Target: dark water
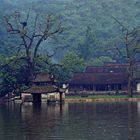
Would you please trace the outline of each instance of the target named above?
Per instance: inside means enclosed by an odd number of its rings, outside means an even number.
[[[121,103],[66,103],[60,107],[59,105],[48,105],[44,103],[39,107],[34,106],[31,104],[26,104],[21,106],[20,104],[0,104],[0,140],[140,140],[140,102],[131,103],[125,102]]]

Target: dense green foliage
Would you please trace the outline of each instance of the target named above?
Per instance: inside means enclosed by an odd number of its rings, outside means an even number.
[[[31,14],[29,15],[33,17],[39,13],[48,14],[52,14],[56,16],[60,16],[61,21],[64,28],[63,33],[59,36],[50,39],[45,43],[41,47],[39,51],[39,56],[36,61],[37,65],[36,68],[36,72],[50,72],[56,75],[56,76],[61,82],[67,80],[71,77],[74,72],[79,72],[84,70],[87,65],[97,65],[95,66],[103,65],[104,62],[125,62],[122,56],[117,52],[113,50],[109,51],[107,50],[117,46],[125,54],[124,41],[122,37],[122,29],[118,23],[111,17],[117,18],[120,22],[130,30],[135,27],[139,26],[140,22],[140,2],[137,0],[105,0],[107,1],[99,0],[45,0],[47,1],[41,0],[0,0],[0,46],[1,64],[0,83],[1,93],[8,92],[21,86],[25,87],[27,73],[26,72],[26,62],[21,59],[24,55],[24,51],[19,47],[20,39],[16,37],[13,37],[6,32],[3,16],[8,15],[16,11],[20,11],[22,15],[23,22],[29,9],[31,9]],[[48,60],[47,54],[57,47],[59,48],[55,56]],[[33,25],[33,20],[28,23],[31,29]],[[15,55],[19,52],[19,56]],[[6,87],[11,86],[8,88]]]
[[[104,55],[109,55],[109,57],[114,57],[111,59],[120,59],[116,55],[110,54],[104,51],[106,47],[114,45],[114,40],[118,39],[121,33],[121,29],[119,25],[113,20],[111,16],[115,17],[126,26],[130,28],[137,27],[139,24],[140,13],[139,9],[140,3],[136,0],[133,1],[129,0],[121,0],[117,1],[111,0],[106,0],[105,2],[101,0],[87,0],[89,1],[81,0],[46,0],[48,1],[40,0],[32,0],[28,1],[12,0],[14,1],[6,0],[0,0],[1,4],[0,6],[1,16],[2,16],[13,11],[17,11],[22,10],[22,13],[27,13],[28,9],[31,8],[33,13],[52,13],[55,15],[60,15],[64,29],[63,34],[58,38],[59,42],[57,45],[66,47],[67,48],[58,52],[62,54],[57,55],[56,59],[61,59],[65,51],[70,50],[76,51],[80,47],[80,52],[85,51],[85,54],[82,55],[87,57],[87,53],[90,49],[89,57],[96,57]],[[17,40],[10,41],[9,38],[7,42],[7,34],[5,33],[4,26],[3,22],[1,17],[1,24],[0,33],[2,37],[2,43],[0,43],[1,47],[0,46],[0,51],[7,55],[12,53],[9,52],[9,46],[11,51],[16,48],[17,44]],[[87,27],[89,28],[92,34],[92,37],[87,37]],[[49,41],[48,46],[53,46],[57,44],[55,44]],[[16,45],[12,44],[16,41]],[[88,45],[85,43],[88,42]],[[86,47],[84,48],[80,46]]]
[[[25,87],[26,80],[27,76],[26,68],[24,60],[22,60],[22,59],[15,56],[7,58],[3,58],[2,57],[3,61],[1,65],[0,78],[1,79],[0,86],[0,91],[1,95],[4,95],[5,93],[12,92],[16,92],[16,90],[20,90],[20,88]]]

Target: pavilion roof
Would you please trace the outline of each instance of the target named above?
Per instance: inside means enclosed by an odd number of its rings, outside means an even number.
[[[37,82],[53,82],[54,80],[54,76],[47,73],[38,73],[38,75],[37,73],[35,77],[34,80],[31,81],[34,82],[34,83]]]
[[[51,93],[59,91],[58,87],[54,86],[54,85],[40,86],[32,85],[34,86],[32,86],[28,89],[24,91],[24,93],[28,93],[39,94],[44,94]]]

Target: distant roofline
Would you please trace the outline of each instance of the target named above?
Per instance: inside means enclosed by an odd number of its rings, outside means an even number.
[[[87,68],[89,67],[96,68],[109,67],[111,67],[108,65],[117,66],[128,66],[130,64],[126,63],[113,63],[115,64],[109,63],[107,63],[101,66],[96,66],[92,65],[94,66],[90,65],[85,68]]]
[[[76,72],[72,75],[77,74],[92,74],[96,75],[101,74],[129,74],[126,72]]]
[[[43,74],[52,75],[54,74],[52,74],[48,72],[49,73],[45,72],[38,72],[34,74],[36,75],[35,76],[39,74]]]
[[[99,66],[90,66],[92,65],[88,66],[85,68],[89,67],[93,67],[95,68],[98,67],[96,68],[102,67],[105,65]]]

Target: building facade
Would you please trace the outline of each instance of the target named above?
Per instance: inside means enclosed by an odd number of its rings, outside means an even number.
[[[75,73],[71,79],[69,81],[69,90],[72,91],[117,91],[122,90],[120,91],[125,91],[127,90],[128,78],[128,66],[127,64],[123,64],[107,63],[108,64],[104,64],[104,66],[96,67],[92,66],[88,66],[85,70],[84,72],[79,73]]]

